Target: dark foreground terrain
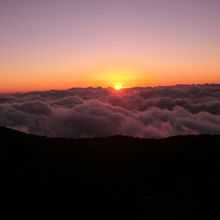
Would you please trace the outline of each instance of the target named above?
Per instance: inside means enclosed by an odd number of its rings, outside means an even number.
[[[46,219],[177,219],[219,219],[220,215],[219,201],[220,197],[220,136],[211,136],[205,135],[197,136],[175,137],[157,140],[138,139],[127,137],[115,137],[71,140],[61,139],[53,139],[28,135],[12,130],[0,127],[1,152],[0,156],[1,166],[0,198],[2,202],[0,215],[1,219],[11,218]]]

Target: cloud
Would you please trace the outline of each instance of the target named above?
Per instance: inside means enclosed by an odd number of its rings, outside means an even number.
[[[12,105],[15,106],[13,107],[23,112],[31,114],[40,115],[50,115],[52,113],[52,109],[47,103],[40,101],[29,101],[31,102],[27,102],[20,104],[16,104]]]
[[[53,137],[66,137],[71,138],[100,136],[121,135],[127,135],[141,137],[165,137],[177,135],[198,134],[206,133],[211,134],[220,133],[220,85],[210,85],[181,85],[169,87],[159,87],[135,88],[127,89],[121,93],[114,93],[111,89],[93,88],[82,89],[78,88],[60,91],[56,90],[43,92],[20,93],[9,95],[0,95],[0,125],[17,129],[28,133]]]

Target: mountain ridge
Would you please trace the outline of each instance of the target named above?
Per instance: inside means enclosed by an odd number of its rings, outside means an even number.
[[[220,135],[181,136],[162,139],[143,139],[119,136],[106,138],[76,139],[51,138],[41,137],[26,134],[6,128],[0,127],[1,147],[0,171],[2,179],[0,185],[1,201],[5,204],[0,208],[11,217],[16,216],[34,219],[99,219],[159,219],[163,218],[172,219],[192,219],[203,217],[211,219],[218,219],[219,215],[218,208],[220,177],[219,171],[220,165]],[[5,210],[17,210],[11,213]]]

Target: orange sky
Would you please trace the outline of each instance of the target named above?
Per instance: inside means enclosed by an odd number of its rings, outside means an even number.
[[[198,1],[150,0],[142,1],[120,0],[102,1],[98,0],[66,1],[50,0],[28,1],[23,0],[19,1],[0,1],[0,23],[1,27],[0,44],[0,93],[8,92],[55,89],[65,89],[73,87],[95,87],[99,86],[106,87],[119,83],[125,87],[166,85],[199,83],[220,83],[220,1]]]

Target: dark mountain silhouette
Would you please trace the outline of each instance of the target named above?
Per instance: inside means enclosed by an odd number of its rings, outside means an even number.
[[[35,219],[155,219],[197,219],[201,218],[212,219],[219,219],[220,159],[220,135],[181,136],[162,139],[143,139],[120,136],[105,138],[77,139],[46,138],[26,134],[6,128],[0,127],[1,155],[1,185],[0,197],[2,202],[0,214],[3,220],[3,214],[7,217]]]

